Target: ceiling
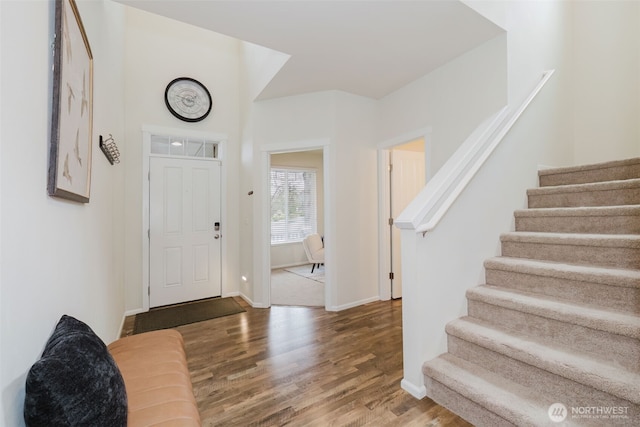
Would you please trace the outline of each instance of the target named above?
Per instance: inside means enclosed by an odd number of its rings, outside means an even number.
[[[209,0],[116,0],[121,3],[246,41],[290,55],[289,60],[261,92],[257,99],[266,99],[326,90],[339,90],[375,99],[379,99],[426,74],[465,52],[500,34],[503,30],[457,0],[341,0],[252,1],[244,0],[227,1]]]

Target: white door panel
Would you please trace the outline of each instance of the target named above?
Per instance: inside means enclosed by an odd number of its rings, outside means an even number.
[[[390,153],[392,158],[391,179],[391,212],[392,218],[397,218],[400,214],[417,195],[421,191],[425,184],[425,161],[424,152],[420,152],[403,150],[394,150]],[[392,259],[392,269],[394,276],[392,282],[392,298],[398,298],[402,297],[402,282],[400,230],[393,225],[391,233],[392,249],[391,247]]]
[[[150,273],[150,307],[154,307],[221,295],[221,231],[215,230],[214,224],[220,222],[220,163],[216,161],[155,157],[150,157]]]

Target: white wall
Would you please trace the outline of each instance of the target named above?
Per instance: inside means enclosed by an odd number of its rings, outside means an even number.
[[[377,143],[429,126],[433,127],[432,166],[436,170],[483,118],[506,103],[506,39],[502,36],[486,43],[379,101],[357,97],[341,92],[325,92],[258,102],[246,108],[248,126],[243,129],[243,162],[246,166],[247,188],[257,189],[262,178],[260,153],[283,144],[326,138],[331,141],[327,153],[330,163],[326,166],[331,183],[326,190],[331,204],[325,228],[329,298],[328,308],[338,310],[379,298],[378,279],[378,232]],[[260,198],[254,198],[247,219],[251,216],[251,232],[247,231],[243,242],[253,236],[251,257],[253,268],[248,264],[242,271],[249,279],[243,288],[253,302],[260,304],[266,301],[264,278],[259,260],[264,259],[264,228]],[[337,286],[331,286],[332,276]]]
[[[471,1],[474,6],[488,6],[481,9],[507,29],[507,71],[506,80],[509,105],[515,110],[536,85],[546,69],[556,69],[556,73],[447,213],[436,229],[424,236],[412,230],[402,230],[403,279],[404,388],[420,398],[425,392],[421,367],[424,362],[446,351],[446,336],[444,329],[447,322],[466,314],[465,290],[484,281],[483,260],[500,253],[499,234],[512,229],[514,209],[526,207],[526,188],[537,186],[537,167],[541,164],[561,164],[571,161],[573,150],[572,132],[571,35],[570,2],[501,2],[478,3]],[[479,67],[483,59],[479,56],[475,58]]]
[[[288,60],[291,56],[280,52],[244,41],[242,41],[240,47],[243,69],[243,86],[241,89],[244,93],[244,97],[250,102],[256,99],[265,87]]]
[[[239,186],[239,129],[240,125],[239,90],[239,41],[216,33],[135,9],[127,8],[127,27],[125,57],[125,77],[126,136],[123,146],[126,163],[126,194],[125,257],[126,307],[130,312],[142,309],[142,196],[143,162],[141,127],[147,125],[224,134],[228,136],[223,162],[223,181],[226,185],[226,198],[222,205],[227,208],[226,221],[222,225],[226,248],[222,274],[222,295],[237,294],[239,285],[239,230],[240,224],[238,208]],[[164,93],[167,83],[179,76],[193,77],[204,84],[211,93],[215,104],[209,116],[201,122],[189,123],[178,120],[167,109],[164,102]]]
[[[377,139],[380,142],[394,139],[403,134],[427,127],[432,129],[430,140],[430,167],[433,172],[437,171],[480,122],[507,103],[506,75],[507,71],[506,54],[506,36],[501,35],[466,53],[419,79],[383,98],[378,102]]]
[[[328,291],[328,310],[339,310],[378,298],[377,279],[377,197],[376,140],[374,132],[375,116],[375,101],[339,92],[329,91],[264,101],[255,103],[251,130],[252,149],[254,153],[253,173],[255,189],[266,191],[261,183],[266,175],[264,157],[271,151],[286,151],[290,147],[310,145],[327,143],[324,156],[325,174],[325,211],[324,226]],[[265,283],[268,279],[260,262],[254,262],[263,258],[268,246],[266,227],[268,215],[266,204],[259,197],[254,199],[253,242],[254,268],[250,278],[254,290],[253,301],[262,305],[268,298]]]
[[[582,1],[573,3],[574,22],[573,31],[573,56],[575,73],[574,112],[575,163],[579,164],[599,162],[640,156],[640,3],[636,1]]]
[[[463,55],[419,80],[378,101],[357,97],[341,92],[325,92],[258,102],[254,105],[253,128],[248,132],[247,149],[255,154],[278,144],[325,138],[331,139],[327,169],[333,184],[326,190],[332,205],[325,229],[328,284],[335,277],[336,287],[329,285],[329,309],[341,309],[379,298],[377,270],[378,227],[377,144],[429,126],[433,128],[431,167],[437,169],[482,119],[506,103],[506,39],[500,36]],[[254,243],[254,261],[263,257],[261,246],[262,220],[258,217],[253,219]],[[255,270],[250,278],[252,291],[262,289],[262,274]],[[260,160],[252,157],[253,183],[259,182]],[[263,294],[251,294],[254,301],[262,301]],[[261,205],[253,204],[255,215],[260,215]]]
[[[288,55],[246,42],[242,42],[240,46],[240,67],[239,71],[240,81],[241,149],[240,160],[240,219],[241,223],[239,236],[240,250],[240,275],[246,279],[241,281],[239,290],[241,295],[251,303],[254,299],[254,284],[253,280],[255,267],[254,256],[260,256],[262,251],[254,246],[254,222],[260,219],[254,215],[254,211],[260,204],[260,195],[254,191],[259,188],[254,165],[258,165],[260,154],[255,152],[253,137],[254,101],[267,84],[288,59]]]
[[[330,303],[336,309],[342,309],[369,302],[379,299],[378,272],[378,201],[377,136],[375,132],[376,102],[368,98],[358,97],[341,92],[335,92],[335,128],[332,167],[328,169],[332,179],[332,186],[328,191],[333,197],[332,210],[335,214],[327,228],[325,235],[325,246],[329,239],[333,249],[330,254],[325,253],[328,265],[336,267],[331,270],[326,270],[331,277],[335,292]]]
[[[250,108],[251,113],[247,117],[247,125],[243,132],[243,163],[247,172],[247,188],[255,189],[255,195],[248,198],[247,213],[243,207],[243,214],[251,218],[251,233],[246,234],[243,243],[247,249],[243,255],[244,266],[242,272],[248,279],[244,287],[243,294],[259,307],[268,306],[268,294],[270,271],[270,265],[268,253],[270,247],[269,228],[268,177],[269,170],[265,169],[271,151],[276,152],[290,151],[301,145],[311,144],[310,148],[322,148],[322,143],[314,147],[315,141],[329,141],[333,131],[333,97],[330,92],[317,93],[258,102],[253,103]],[[248,264],[244,258],[249,253],[253,264]]]
[[[3,414],[0,425],[13,426],[25,425],[22,418],[25,376],[29,368],[39,357],[46,341],[62,314],[72,315],[88,323],[104,341],[110,342],[118,335],[124,309],[120,220],[123,165],[111,167],[98,148],[98,135],[111,133],[119,144],[123,142],[124,130],[122,56],[124,21],[122,6],[106,1],[79,1],[78,5],[94,56],[94,121],[91,198],[89,204],[79,204],[49,197],[47,193],[47,157],[49,140],[51,65],[49,43],[52,39],[54,16],[53,1],[4,1],[0,3],[1,17],[0,30],[1,84],[0,177],[2,201],[0,214],[1,252],[0,344],[2,351],[0,370],[1,405]]]

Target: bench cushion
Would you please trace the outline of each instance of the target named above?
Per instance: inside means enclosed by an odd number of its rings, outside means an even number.
[[[144,426],[159,425],[188,427],[201,425],[199,414],[193,391],[181,334],[177,330],[167,329],[126,337],[111,343],[108,347],[123,376],[128,398],[128,410],[129,426]]]

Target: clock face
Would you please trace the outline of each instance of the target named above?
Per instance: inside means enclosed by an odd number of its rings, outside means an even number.
[[[213,106],[212,98],[206,87],[196,80],[186,77],[180,77],[170,82],[167,86],[165,93],[165,102],[170,112],[176,117],[184,121],[191,122],[197,122],[203,120],[210,112]]]

